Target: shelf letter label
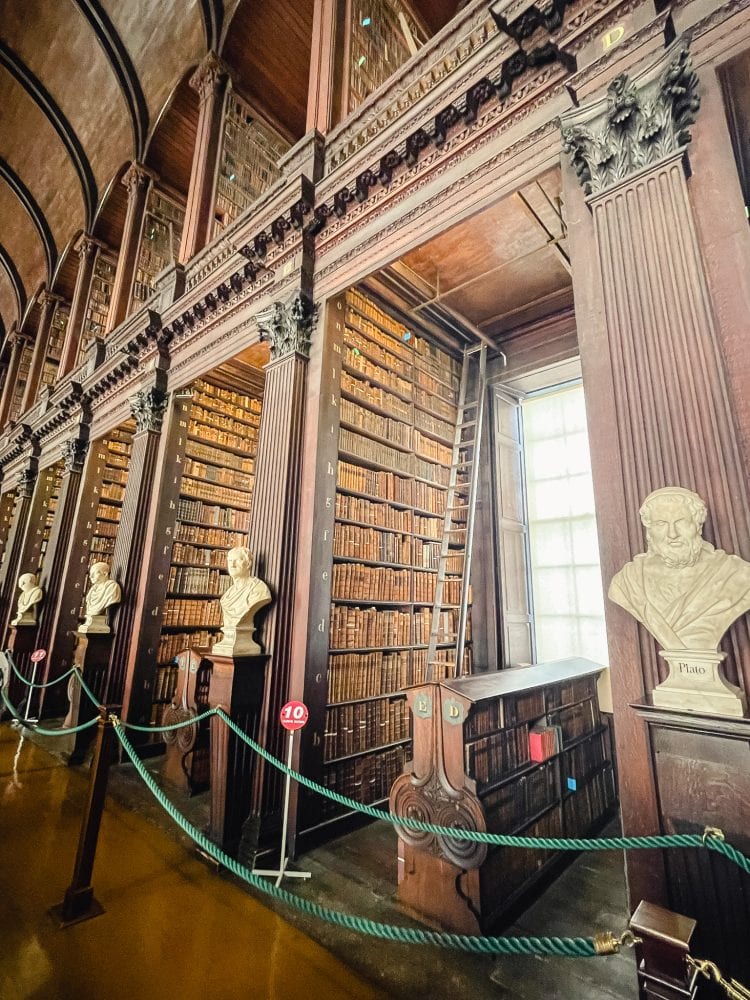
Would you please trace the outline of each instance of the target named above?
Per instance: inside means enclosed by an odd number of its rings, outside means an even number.
[[[424,719],[428,719],[432,717],[432,699],[427,693],[420,693],[415,699],[413,711],[416,716]]]
[[[464,720],[464,709],[461,703],[453,699],[447,699],[443,704],[443,719],[450,724],[455,725],[461,724]]]

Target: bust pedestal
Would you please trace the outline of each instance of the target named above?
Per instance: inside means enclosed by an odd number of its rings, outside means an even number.
[[[83,634],[76,631],[73,664],[80,672],[86,684],[97,697],[103,701],[105,690],[113,636],[109,634]],[[68,695],[70,706],[64,723],[65,727],[83,724],[98,715],[97,707],[82,690],[76,678],[71,677],[68,687]],[[75,744],[68,760],[69,766],[82,763],[90,746],[96,735],[96,726],[75,734]]]
[[[11,625],[9,628],[6,648],[12,653],[15,664],[19,671],[30,681],[33,667],[29,655],[37,649],[38,629],[36,621],[27,624]],[[20,707],[22,700],[28,707],[30,699],[38,705],[39,690],[29,688],[11,671],[8,695],[12,704]],[[41,680],[41,669],[37,677],[37,683]]]
[[[742,691],[723,677],[719,666],[726,657],[724,652],[683,650],[661,650],[659,654],[668,664],[670,669],[669,676],[652,691],[652,699],[655,707],[697,712],[702,714],[744,717],[748,710]]]
[[[189,796],[208,789],[210,783],[209,764],[209,721],[205,720],[198,726],[187,726],[165,735],[166,749],[165,758],[161,773],[162,779]],[[164,715],[163,724],[170,724],[187,719],[203,712],[208,706],[208,693],[211,680],[212,665],[208,656],[209,648],[189,648],[177,655],[178,678],[175,693]]]
[[[228,853],[237,856],[243,836],[243,827],[250,813],[253,776],[256,768],[257,755],[219,719],[211,717],[211,809],[208,836]],[[265,676],[269,655],[239,656],[230,657],[213,653],[206,657],[213,665],[209,701],[212,708],[221,706],[227,715],[251,738],[257,739],[265,685]]]

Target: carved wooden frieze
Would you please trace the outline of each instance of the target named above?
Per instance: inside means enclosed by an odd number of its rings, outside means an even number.
[[[697,74],[693,71],[688,49],[684,45],[666,55],[669,62],[651,68],[644,76],[632,81],[626,73],[616,77],[609,86],[605,101],[600,100],[584,109],[561,116],[563,148],[570,155],[579,181],[588,195],[598,194],[639,170],[661,161],[690,142],[689,126],[693,124],[700,105]]]
[[[261,336],[261,340],[267,340],[270,345],[272,359],[277,359],[296,352],[309,358],[311,337],[316,315],[316,307],[310,298],[303,292],[298,291],[285,303],[275,302],[258,315],[257,323]]]

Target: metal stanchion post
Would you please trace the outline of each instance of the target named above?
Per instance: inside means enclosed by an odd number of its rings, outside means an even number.
[[[91,881],[102,814],[105,802],[109,769],[114,749],[114,728],[104,706],[99,706],[100,716],[94,755],[92,759],[88,798],[82,822],[72,880],[65,893],[63,902],[50,910],[50,914],[63,927],[89,919],[103,913],[104,909],[94,897]]]

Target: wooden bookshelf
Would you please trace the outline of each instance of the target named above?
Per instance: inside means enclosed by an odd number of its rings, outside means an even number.
[[[15,422],[21,415],[21,410],[25,388],[30,369],[33,352],[33,344],[27,340],[24,345],[19,366],[16,383],[13,389],[13,393],[9,413],[9,423]]]
[[[131,305],[131,311],[147,300],[155,289],[155,279],[161,271],[179,258],[179,251],[185,212],[184,207],[152,186],[149,194],[148,203],[145,215]]]
[[[247,544],[261,408],[261,391],[241,390],[229,379],[210,375],[198,380],[180,395],[180,423],[179,452],[175,455],[178,481],[174,504],[175,517],[169,561],[152,699],[151,724],[159,725],[166,706],[173,700],[178,675],[174,659],[188,647],[210,648],[218,637],[221,624],[220,598],[231,582],[226,569],[226,554],[231,548]]]
[[[69,308],[58,302],[55,309],[51,323],[47,346],[46,354],[41,375],[41,386],[48,386],[53,387],[56,381],[58,368],[69,317]]]
[[[95,488],[97,502],[88,562],[89,567],[96,562],[105,562],[110,566],[121,515],[132,449],[132,441],[135,428],[134,421],[130,420],[113,430],[108,436],[96,444],[98,458],[101,464],[101,479]]]
[[[553,663],[511,669],[412,687],[407,694],[414,727],[414,760],[391,791],[391,810],[399,814],[410,808],[441,825],[459,825],[490,832],[538,837],[585,837],[598,828],[610,814],[616,795],[610,732],[599,711],[595,681],[602,667],[584,659],[573,658]],[[562,861],[560,852],[489,847],[469,841],[425,837],[400,831],[399,898],[410,907],[447,928],[466,933],[484,932],[496,924],[536,882]]]
[[[15,511],[17,498],[17,491],[14,489],[9,489],[0,496],[0,568],[2,568],[7,547],[7,542]]]
[[[250,105],[229,88],[225,99],[222,148],[216,187],[214,236],[233,221],[281,176],[278,164],[280,158],[289,148],[289,143],[258,117]]]
[[[460,363],[384,312],[356,289],[346,294],[340,349],[339,421],[330,581],[330,622],[322,753],[323,781],[327,786],[366,803],[382,802],[410,754],[410,723],[403,689],[426,678],[428,645],[455,425]],[[456,610],[445,611],[438,660],[445,663],[443,674],[453,676],[455,657]],[[342,812],[327,802],[318,804],[318,823]],[[460,600],[460,581],[448,576],[445,597]],[[462,673],[471,670],[471,632]],[[463,558],[463,549],[458,546],[455,558]],[[432,398],[439,400],[440,412],[432,404]]]
[[[351,112],[384,83],[411,55],[407,32],[416,47],[421,47],[426,39],[426,34],[417,23],[407,5],[400,0],[371,0],[365,3],[360,0],[349,0],[349,12],[347,111]]]
[[[86,311],[81,334],[77,360],[78,365],[82,362],[86,351],[95,338],[104,336],[106,329],[107,319],[116,269],[116,257],[106,252],[100,248],[97,252]]]

